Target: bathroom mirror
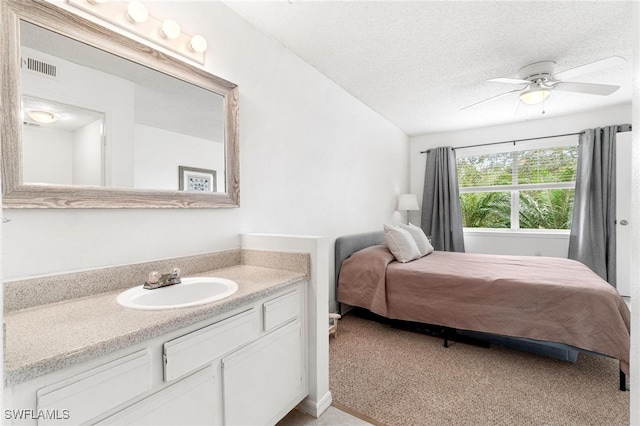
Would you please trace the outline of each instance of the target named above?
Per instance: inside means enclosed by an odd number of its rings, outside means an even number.
[[[2,79],[0,93],[4,110],[1,118],[3,206],[9,208],[142,208],[236,207],[239,203],[238,136],[238,89],[236,85],[171,56],[45,2],[23,2],[10,0],[2,2],[2,59],[6,77]]]

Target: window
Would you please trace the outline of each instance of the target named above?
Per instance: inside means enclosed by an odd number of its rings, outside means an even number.
[[[577,164],[577,138],[564,138],[533,142],[507,148],[503,145],[457,150],[457,163],[463,226],[469,228],[483,228],[521,230],[519,229],[570,229],[575,188],[575,179]]]

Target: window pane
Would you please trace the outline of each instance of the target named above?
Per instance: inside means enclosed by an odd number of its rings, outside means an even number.
[[[520,151],[518,154],[518,184],[529,184],[563,182],[570,182],[575,181],[577,162],[577,146],[567,146],[561,147]]]
[[[510,228],[511,224],[511,220],[510,213],[511,209],[510,204],[510,192],[474,192],[472,193],[464,193],[460,195],[461,208],[464,227],[483,228]]]
[[[570,229],[575,189],[554,189],[548,190],[520,191],[519,199],[520,205],[519,219],[521,229]]]
[[[458,158],[457,162],[459,186],[464,187],[504,185],[508,185],[512,184],[512,153],[500,153],[465,157]]]

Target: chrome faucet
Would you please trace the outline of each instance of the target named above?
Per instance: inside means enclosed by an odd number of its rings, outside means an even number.
[[[170,273],[161,274],[156,271],[151,272],[148,277],[143,286],[144,289],[148,289],[150,290],[172,285],[181,283],[180,272],[180,268],[174,267]]]

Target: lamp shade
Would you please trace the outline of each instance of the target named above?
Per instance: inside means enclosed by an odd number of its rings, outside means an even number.
[[[402,194],[398,196],[398,203],[397,210],[407,210],[405,211],[414,210],[419,210],[418,201],[416,195],[412,194]]]

